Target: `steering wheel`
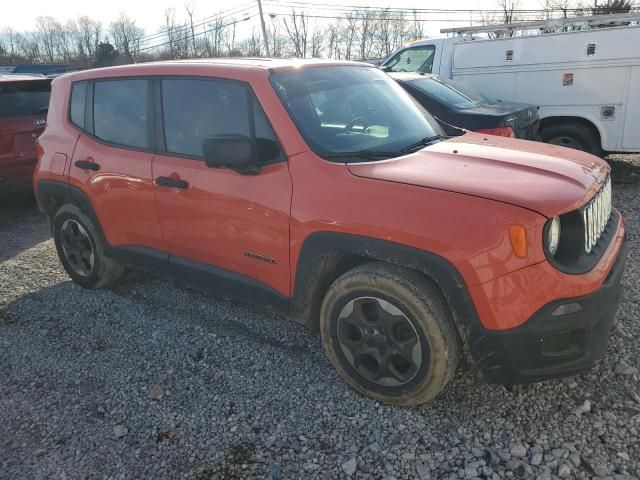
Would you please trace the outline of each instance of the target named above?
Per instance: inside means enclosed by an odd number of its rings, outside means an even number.
[[[358,116],[353,119],[346,125],[345,126],[345,131],[348,132],[352,132],[353,128],[357,125],[362,125],[364,130],[368,126],[368,122],[367,124],[366,121],[365,117],[361,116]],[[361,123],[358,122],[363,122]]]

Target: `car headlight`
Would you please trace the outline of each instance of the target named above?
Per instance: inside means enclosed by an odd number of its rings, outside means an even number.
[[[561,230],[561,225],[560,218],[557,216],[551,220],[547,233],[547,240],[546,244],[548,253],[551,257],[555,256],[560,242]]]

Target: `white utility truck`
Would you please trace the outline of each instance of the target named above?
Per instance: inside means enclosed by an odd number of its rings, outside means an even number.
[[[454,35],[443,38],[415,41],[394,51],[380,66],[387,72],[415,71],[435,74],[467,84],[487,96],[502,100],[538,105],[540,121],[539,135],[543,141],[579,149],[599,155],[608,152],[640,152],[640,12],[488,26],[446,29],[440,32]],[[479,38],[482,33],[495,38]]]

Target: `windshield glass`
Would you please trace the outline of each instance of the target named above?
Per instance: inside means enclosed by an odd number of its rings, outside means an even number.
[[[440,78],[430,77],[426,77],[421,79],[410,81],[412,86],[438,101],[452,107],[459,109],[466,109],[495,104],[496,100],[488,98],[471,88],[451,80],[445,80]]]
[[[359,162],[366,156],[363,152],[368,151],[370,159],[403,155],[408,147],[424,139],[442,135],[441,130],[398,84],[379,69],[369,67],[347,66],[315,67],[272,74],[271,79],[272,85],[307,143],[319,155],[326,158],[337,158],[344,162],[352,160],[348,153],[359,152]]]

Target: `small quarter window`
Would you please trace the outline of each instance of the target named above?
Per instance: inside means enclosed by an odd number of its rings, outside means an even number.
[[[254,96],[253,100],[256,144],[259,163],[267,163],[280,161],[284,159],[278,140],[258,100]]]
[[[85,103],[87,87],[87,81],[73,84],[71,93],[70,116],[72,123],[83,129],[85,128],[84,122],[85,116]]]

